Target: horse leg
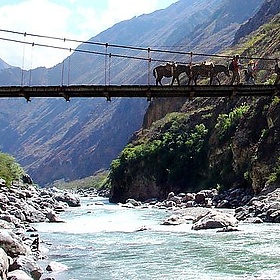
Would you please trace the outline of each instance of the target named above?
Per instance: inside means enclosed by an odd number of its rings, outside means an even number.
[[[175,79],[174,75],[172,78],[171,85],[172,86],[173,86]]]
[[[158,86],[159,81],[160,80],[156,79],[156,86]]]
[[[194,76],[193,79],[195,85],[197,85],[197,82],[198,76]]]
[[[157,87],[159,83],[162,87],[162,82],[161,81],[163,77],[162,75],[158,75],[156,81],[156,83]]]

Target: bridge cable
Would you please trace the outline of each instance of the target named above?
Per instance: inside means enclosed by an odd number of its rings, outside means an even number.
[[[60,40],[72,42],[102,46],[106,46],[106,44],[109,46],[116,48],[128,49],[132,50],[145,51],[147,50],[147,48],[141,47],[114,44],[103,43],[97,42],[85,41],[70,39],[63,38],[51,36],[40,35],[38,34],[26,33],[2,29],[0,29],[0,32],[8,32],[8,33],[32,36],[40,38],[43,38],[55,40]],[[164,53],[170,53],[174,54],[185,55],[202,56],[211,57],[228,58],[232,58],[232,55],[207,54],[203,53],[184,52],[180,51],[176,51],[157,49],[152,49],[153,52]],[[250,57],[246,57],[244,56],[239,58],[244,59],[265,60],[271,61],[273,61],[276,59],[274,58]]]
[[[24,80],[24,74],[25,58],[25,46],[26,46],[24,43],[23,48],[22,60],[22,64],[21,71],[22,69],[21,74],[21,86],[23,86]],[[26,33],[24,33],[24,39],[26,42]]]

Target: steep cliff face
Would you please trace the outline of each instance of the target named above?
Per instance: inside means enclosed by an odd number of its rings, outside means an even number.
[[[138,138],[132,142],[112,164],[111,179],[112,184],[111,197],[112,202],[124,202],[128,197],[143,200],[153,197],[164,199],[170,191],[178,192],[189,192],[207,188],[217,188],[222,191],[231,188],[242,188],[250,190],[257,194],[279,180],[280,134],[280,120],[279,116],[280,104],[280,99],[276,97],[255,99],[245,98],[232,100],[224,99],[216,100],[215,105],[211,99],[204,101],[204,107],[200,107],[201,101],[195,100],[186,104],[180,113],[173,113],[156,122],[147,130],[143,130],[138,133]]]

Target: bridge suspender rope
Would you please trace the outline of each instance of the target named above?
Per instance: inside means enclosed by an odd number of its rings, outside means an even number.
[[[147,83],[149,86],[151,81],[150,80],[151,65],[151,49],[149,48],[147,49],[148,57],[148,67],[147,71],[148,70],[147,77],[148,81],[147,79]]]
[[[24,80],[24,75],[25,59],[25,48],[26,44],[24,44],[23,47],[22,63],[21,80],[21,86],[23,86]],[[26,33],[24,33],[24,40],[26,43]]]
[[[112,55],[110,52],[109,57],[109,85],[111,85],[111,65]]]
[[[28,85],[31,86],[32,78],[32,66],[33,60],[34,48],[34,44],[32,44],[31,55],[31,59],[29,60],[31,60],[30,64],[29,75],[29,81]]]
[[[107,84],[107,72],[108,64],[107,66],[108,62],[108,43],[105,44],[105,49],[104,64],[104,71],[105,83],[105,87]]]
[[[69,55],[68,58],[68,77],[67,84],[69,87],[70,83],[70,78],[71,64],[71,55]],[[71,52],[71,47],[70,49],[70,54]]]

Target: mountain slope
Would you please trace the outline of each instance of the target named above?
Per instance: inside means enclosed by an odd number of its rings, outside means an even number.
[[[1,138],[0,147],[2,151],[12,153],[38,183],[45,184],[61,178],[68,180],[90,175],[100,168],[107,168],[112,160],[117,156],[134,132],[140,129],[145,111],[148,105],[146,99],[115,99],[108,104],[105,99],[84,100],[78,99],[73,100],[69,103],[65,103],[63,99],[53,100],[37,99],[27,104],[22,100],[0,100],[1,112],[0,134],[6,136]],[[196,48],[204,52],[214,51],[220,51],[231,42],[235,30],[246,20],[253,15],[262,0],[248,1],[250,9],[246,9],[242,18],[238,10],[239,21],[232,24],[223,20],[231,1],[215,0],[193,0],[189,1],[181,0],[166,9],[119,23],[91,39],[92,42],[108,42],[112,44],[117,44],[166,49],[172,46],[172,50],[184,50],[193,49],[188,46],[190,37],[195,38],[199,30],[199,35],[195,42]],[[18,68],[3,69],[0,73],[0,85],[52,85],[71,84],[105,84],[104,56],[95,55],[78,52],[74,52],[68,59],[54,67],[47,69],[43,67],[26,72]],[[110,84],[148,84],[147,62],[143,61],[112,57],[109,62],[110,80]],[[138,51],[109,47],[108,52],[123,55],[147,57],[147,51]],[[152,52],[152,58],[182,61],[188,61],[189,57]],[[100,46],[85,44],[81,44],[78,49],[105,53],[105,48]],[[209,42],[215,39],[216,30],[221,34],[228,34],[228,37],[223,36],[223,41],[213,42],[214,48],[209,48]],[[214,21],[219,29],[204,30],[209,23]],[[159,63],[152,62],[151,68]],[[62,81],[62,68],[65,72]],[[228,32],[229,25],[234,27]],[[231,13],[231,19],[237,16]]]
[[[278,0],[266,0],[259,11],[251,18],[244,24],[240,27],[240,29],[236,32],[233,44],[235,44],[243,37],[244,37],[254,31],[262,25],[266,23],[274,16],[280,12],[280,1]]]
[[[11,66],[5,62],[5,61],[0,58],[0,70],[8,68],[12,67]]]

